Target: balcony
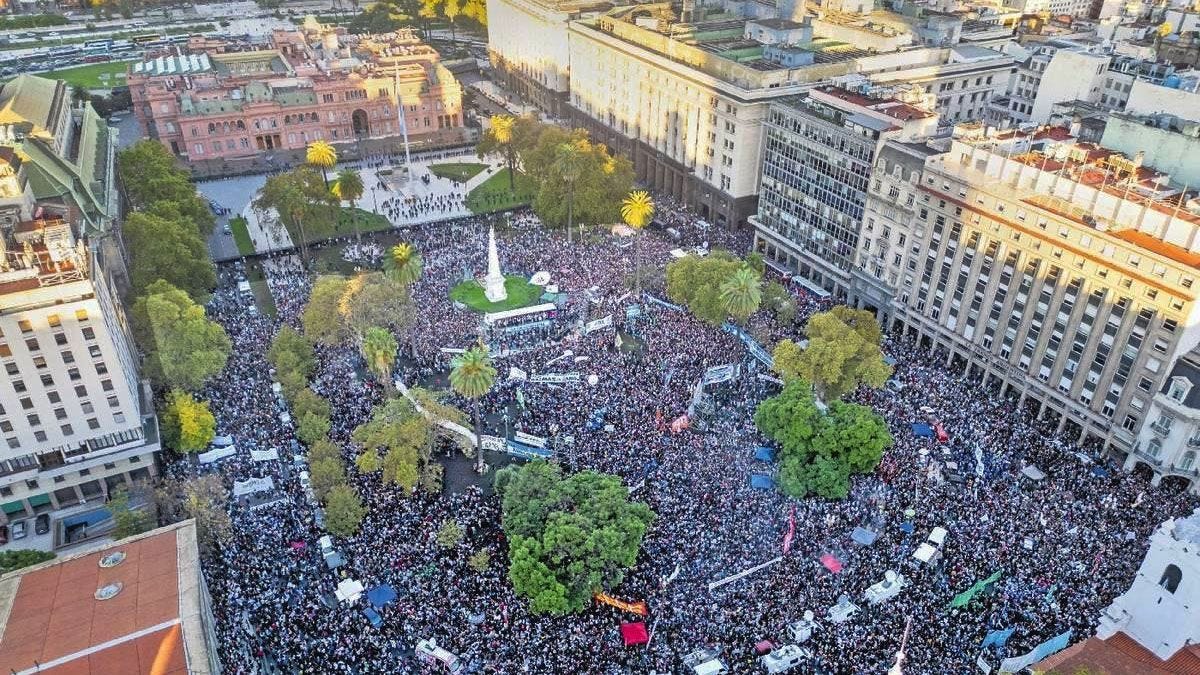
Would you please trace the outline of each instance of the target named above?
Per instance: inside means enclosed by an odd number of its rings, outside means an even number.
[[[1186,442],[1187,446],[1194,448],[1200,447],[1200,435],[1199,435],[1188,438]]]
[[[1143,450],[1140,447],[1134,450],[1134,454],[1148,463],[1156,467],[1161,466],[1162,462],[1161,457],[1157,457]]]
[[[1169,435],[1171,430],[1169,425],[1162,424],[1159,420],[1149,424],[1149,428],[1155,433],[1164,437]]]

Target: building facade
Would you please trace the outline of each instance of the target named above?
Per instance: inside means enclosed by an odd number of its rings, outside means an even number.
[[[910,140],[926,136],[935,130],[937,119],[935,114],[892,99],[872,99],[840,88],[822,87],[772,106],[767,125],[758,213],[751,219],[755,229],[755,249],[819,294],[828,293],[840,298],[848,297],[872,169],[880,147],[887,139]]]
[[[1142,427],[1137,439],[1134,452],[1126,460],[1124,467],[1128,471],[1139,470],[1148,472],[1153,484],[1165,481],[1200,494],[1200,466],[1197,462],[1197,455],[1200,451],[1200,352],[1194,350],[1175,362],[1161,389],[1151,398],[1147,421]]]
[[[108,230],[116,202],[112,180],[113,136],[92,124],[99,119],[89,105],[76,102],[65,84],[23,76],[5,86],[2,96],[0,159],[0,368],[0,509],[5,523],[90,501],[103,501],[117,485],[153,476],[159,435],[148,393],[142,385],[113,276],[123,271],[120,252]]]
[[[611,7],[610,3],[591,0],[550,1],[532,0],[488,0],[487,7],[489,20],[488,51],[491,66],[503,84],[528,102],[557,117],[565,117],[570,87],[570,60],[567,25],[569,21],[593,16]]]
[[[271,49],[246,51],[207,51],[159,58],[131,65],[128,80],[134,110],[145,136],[158,140],[186,162],[238,159],[277,152],[302,151],[311,141],[351,144],[366,141],[403,140],[405,133],[412,142],[453,143],[465,140],[459,83],[441,63],[439,55],[407,29],[386,35],[350,36],[339,30],[310,24],[295,31],[276,30],[272,36]]]
[[[876,308],[885,325],[946,353],[948,363],[977,376],[1080,439],[1099,442],[1120,459],[1127,459],[1174,362],[1200,342],[1196,281],[1200,278],[1200,216],[1166,177],[1111,150],[1078,142],[1063,128],[1044,128],[1031,134],[989,131],[975,125],[960,127],[946,149],[928,156],[915,185],[910,161],[906,193],[915,195],[916,217],[906,221],[903,214],[883,222],[890,229],[888,255],[877,281],[892,286],[892,305]],[[882,181],[872,181],[872,199],[890,202],[892,188]]]
[[[870,74],[943,63],[945,49],[917,48],[879,55],[836,41],[813,36],[799,45],[778,44],[768,35],[767,44],[746,37],[747,23],[730,21],[727,15],[699,16],[710,8],[696,8],[697,18],[689,23],[678,22],[671,4],[655,3],[619,8],[594,19],[571,22],[568,27],[571,71],[570,103],[576,123],[588,129],[594,137],[633,159],[638,180],[687,204],[704,219],[717,224],[742,227],[755,212],[767,114],[772,101],[803,93],[820,83],[855,73]],[[770,32],[812,32],[802,24],[756,21],[751,28],[762,26]]]

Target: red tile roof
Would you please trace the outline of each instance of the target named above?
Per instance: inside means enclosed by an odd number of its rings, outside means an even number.
[[[1056,672],[1073,673],[1082,668],[1088,668],[1100,675],[1200,675],[1200,647],[1194,645],[1181,649],[1165,662],[1124,633],[1119,632],[1105,640],[1094,637],[1088,639],[1047,658],[1033,667],[1036,673]]]
[[[39,672],[57,675],[91,674],[136,675],[140,673],[158,675],[185,675],[187,671],[182,636],[176,528],[142,538],[124,541],[97,552],[41,567],[19,575],[11,609],[0,638],[0,672],[21,671],[42,664]],[[100,558],[112,551],[124,551],[126,560],[113,568],[100,568]],[[109,600],[96,600],[96,590],[112,583],[122,583],[121,591]]]

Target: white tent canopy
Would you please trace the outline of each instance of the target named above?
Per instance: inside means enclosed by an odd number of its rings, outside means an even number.
[[[353,603],[357,601],[364,591],[364,586],[360,581],[348,578],[340,582],[335,593],[338,600],[348,603]]]
[[[943,545],[948,532],[943,527],[934,527],[931,532],[928,538],[928,541],[939,546]]]
[[[929,563],[937,549],[929,543],[922,543],[916,550],[913,555],[913,557],[922,562]]]

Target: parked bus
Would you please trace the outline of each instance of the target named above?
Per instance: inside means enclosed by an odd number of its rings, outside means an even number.
[[[136,45],[141,45],[162,39],[162,35],[154,33],[136,35],[131,38],[132,43]]]

